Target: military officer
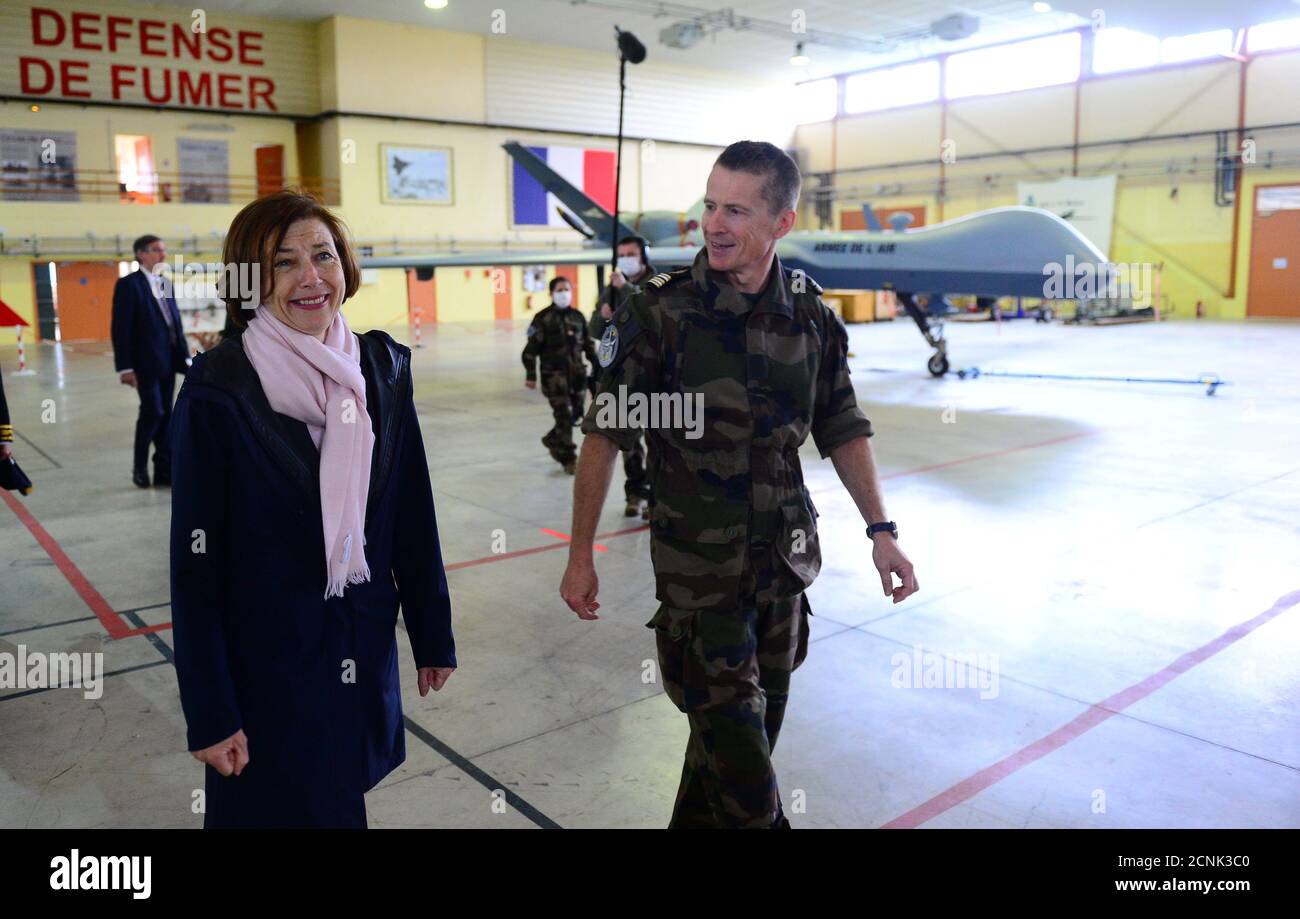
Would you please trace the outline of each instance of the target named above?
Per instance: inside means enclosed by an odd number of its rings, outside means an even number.
[[[821,456],[829,458],[864,519],[883,593],[897,604],[918,590],[913,567],[896,542],[897,528],[886,516],[870,443],[871,425],[857,405],[847,366],[847,333],[841,321],[821,302],[814,280],[780,265],[775,242],[793,227],[801,179],[794,161],[772,144],[744,141],[725,148],[708,177],[703,224],[706,245],[691,267],[655,276],[619,309],[598,350],[604,369],[597,398],[582,425],[586,436],[578,466],[570,554],[560,593],[582,619],[596,619],[598,582],[592,560],[592,541],[616,451],[635,434],[622,420],[631,414],[605,411],[611,399],[628,401],[648,395],[702,399],[703,424],[693,431],[671,423],[646,426],[651,482],[656,498],[651,514],[651,555],[659,606],[652,619],[665,691],[690,722],[690,739],[670,826],[787,828],[770,756],[784,716],[791,674],[807,653],[809,604],[803,592],[821,569],[815,509],[803,481],[798,448],[810,434]]]
[[[640,292],[646,281],[657,273],[648,259],[645,240],[638,236],[625,236],[616,243],[617,266],[611,276],[611,283],[602,290],[589,323],[589,332],[593,340],[599,341],[608,327],[616,309],[632,295]],[[645,469],[646,452],[639,435],[623,453],[625,480],[625,516],[634,517],[640,514],[644,519],[648,519],[650,492]]]
[[[549,290],[552,303],[537,313],[528,329],[528,341],[522,353],[522,360],[526,369],[526,386],[531,389],[537,386],[537,362],[540,357],[542,391],[551,406],[555,420],[552,428],[542,439],[542,443],[570,475],[574,473],[576,454],[571,427],[582,417],[585,392],[589,376],[583,362],[585,356],[594,374],[597,362],[593,344],[588,335],[586,321],[579,310],[572,307],[572,284],[567,278],[557,277],[550,281]]]

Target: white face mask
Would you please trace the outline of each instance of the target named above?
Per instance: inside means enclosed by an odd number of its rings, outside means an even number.
[[[567,307],[571,305],[572,294],[571,290],[558,290],[553,293],[552,299],[555,305],[561,307]]]
[[[636,256],[622,256],[617,259],[617,266],[619,271],[627,278],[633,277],[640,273],[642,269],[642,264],[640,258]]]

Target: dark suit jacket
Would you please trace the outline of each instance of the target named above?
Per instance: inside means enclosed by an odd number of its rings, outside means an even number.
[[[417,667],[456,666],[448,587],[443,567],[425,451],[412,397],[408,350],[378,330],[359,336],[368,410],[375,433],[365,525],[365,553],[372,579],[325,601],[326,578],[317,450],[304,423],[273,411],[237,334],[194,359],[172,414],[171,594],[176,669],[191,751],[210,746],[243,729],[250,742],[250,764],[240,777],[221,779],[209,768],[209,788],[206,825],[327,825],[340,799],[369,789],[405,759],[404,732],[395,630],[400,605]],[[195,552],[196,530],[202,530],[203,552]],[[343,679],[348,660],[355,680]]]
[[[118,279],[115,285],[112,308],[112,340],[114,348],[115,368],[119,371],[130,369],[142,380],[157,380],[167,373],[184,373],[190,353],[181,325],[181,318],[175,299],[170,297],[165,299],[180,339],[174,347],[170,342],[168,328],[144,272],[138,270]]]

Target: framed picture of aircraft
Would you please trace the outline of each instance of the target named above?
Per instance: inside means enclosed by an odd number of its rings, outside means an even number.
[[[453,205],[452,148],[441,147],[380,144],[382,178],[381,199],[383,203]]]

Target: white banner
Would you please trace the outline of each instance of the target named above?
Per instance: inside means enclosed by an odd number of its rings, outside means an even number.
[[[181,200],[188,203],[229,203],[229,162],[228,143],[224,140],[182,138],[177,139],[178,156],[180,171],[180,188]]]
[[[1048,182],[1018,182],[1018,196],[1020,204],[1045,209],[1065,219],[1098,248],[1109,259],[1115,204],[1117,176],[1110,175],[1091,178],[1068,177]]]

